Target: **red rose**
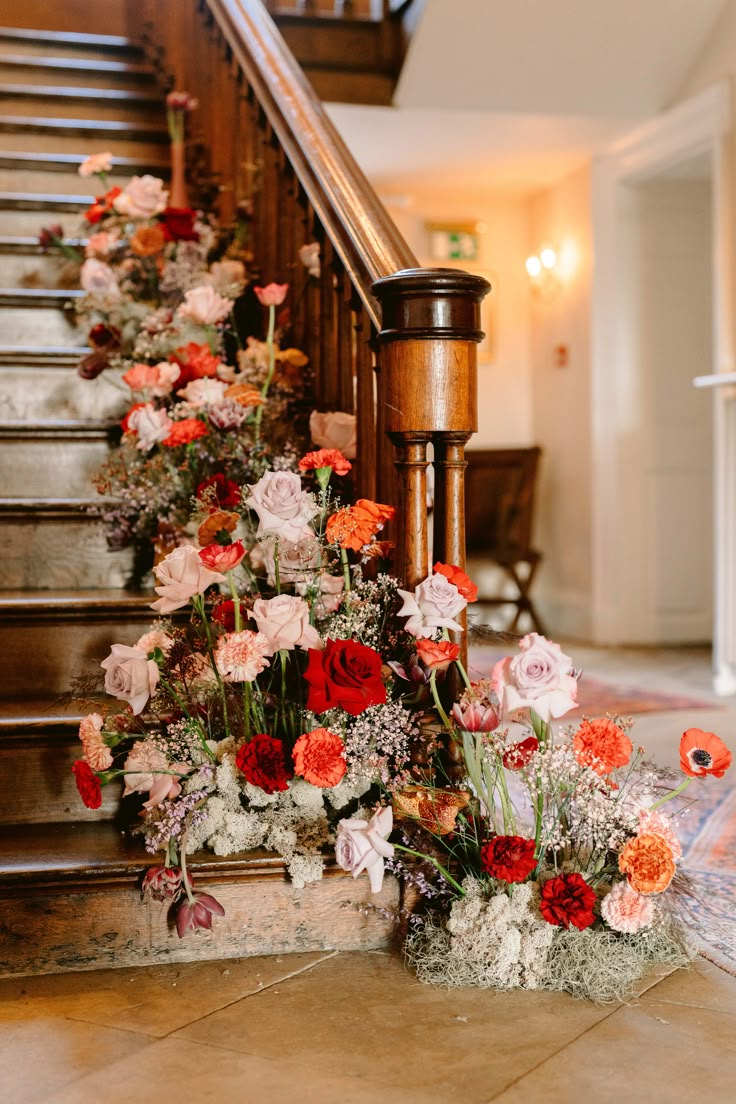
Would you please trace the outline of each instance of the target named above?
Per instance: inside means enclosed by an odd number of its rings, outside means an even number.
[[[84,760],[74,761],[72,768],[79,793],[85,806],[91,809],[96,809],[100,807],[102,802],[101,787],[98,777],[91,769],[88,763]]]
[[[196,212],[188,208],[177,208],[167,207],[159,216],[162,231],[167,241],[199,241],[199,235],[194,228],[194,222],[196,218]]]
[[[233,600],[229,599],[221,602],[214,607],[212,611],[212,620],[223,626],[226,631],[230,633],[235,631],[235,609]],[[241,624],[244,624],[249,615],[249,611],[247,606],[240,602]]]
[[[465,598],[467,602],[475,602],[478,592],[478,586],[472,582],[465,572],[453,565],[449,565],[439,562],[434,564],[433,572],[444,575],[450,582],[456,586],[461,596]]]
[[[571,925],[581,930],[589,927],[595,922],[593,907],[596,901],[596,894],[579,873],[574,872],[553,877],[544,884],[541,895],[540,910],[543,917],[550,924],[567,928]]]
[[[248,782],[262,789],[267,794],[288,790],[288,781],[292,774],[287,772],[282,741],[265,734],[257,734],[247,743],[242,745],[236,754],[236,764]]]
[[[511,836],[496,836],[481,848],[481,863],[485,871],[492,877],[510,883],[521,883],[532,873],[536,865],[534,840],[513,835]]]
[[[323,651],[309,649],[307,667],[304,677],[310,686],[306,709],[318,714],[339,706],[355,717],[372,705],[386,702],[386,690],[381,678],[382,658],[374,649],[352,640],[327,640]]]
[[[162,442],[163,446],[175,447],[180,445],[189,443],[208,434],[207,426],[198,418],[186,418],[174,423],[169,434]]]
[[[214,497],[219,507],[223,509],[230,509],[239,505],[241,500],[241,493],[238,484],[228,478],[222,473],[217,473],[199,484],[196,490],[196,498],[204,500],[204,492],[210,487],[214,487]],[[206,503],[212,503],[211,495],[206,495]]]

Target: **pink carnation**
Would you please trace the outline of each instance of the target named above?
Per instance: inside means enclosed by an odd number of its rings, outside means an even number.
[[[103,717],[97,713],[92,713],[82,719],[79,730],[79,737],[82,744],[84,757],[93,771],[104,771],[112,765],[114,756],[102,737]]]
[[[268,638],[259,632],[245,630],[237,633],[232,633],[220,638],[215,655],[216,667],[225,680],[232,682],[251,682],[270,664],[266,658],[272,652]]]
[[[671,826],[671,821],[664,815],[655,811],[641,810],[639,814],[639,824],[638,835],[651,834],[664,838],[671,849],[675,862],[682,858],[682,847],[678,838]]]
[[[650,897],[641,894],[632,889],[627,881],[617,884],[601,902],[601,915],[611,929],[622,933],[633,934],[644,928],[651,926],[654,918],[655,906]]]

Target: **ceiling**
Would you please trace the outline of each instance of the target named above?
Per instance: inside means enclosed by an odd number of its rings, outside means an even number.
[[[675,99],[725,7],[733,0],[561,0],[424,0],[392,108],[329,104],[328,111],[363,169],[380,188],[393,191],[416,190],[429,184],[436,190],[462,186],[463,192],[530,193],[549,187],[641,122],[667,107]]]

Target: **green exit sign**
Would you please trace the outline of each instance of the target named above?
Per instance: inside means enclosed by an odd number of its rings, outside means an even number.
[[[479,255],[479,239],[477,234],[471,230],[462,228],[443,228],[435,226],[429,226],[430,244],[430,254],[433,260],[455,260],[466,261],[477,260]]]

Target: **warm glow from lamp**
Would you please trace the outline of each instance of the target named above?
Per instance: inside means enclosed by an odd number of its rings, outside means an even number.
[[[546,269],[550,270],[554,268],[557,261],[557,256],[555,250],[549,247],[546,247],[541,250],[539,257],[542,266]]]
[[[542,267],[542,263],[539,257],[535,255],[529,256],[526,261],[526,268],[530,277],[535,278],[540,275]]]

